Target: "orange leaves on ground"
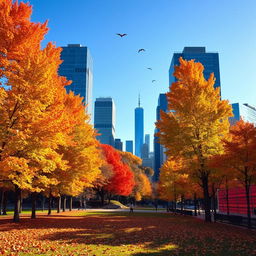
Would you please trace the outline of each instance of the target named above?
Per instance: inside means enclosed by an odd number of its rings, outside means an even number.
[[[4,220],[0,220],[0,246],[2,255],[18,255],[25,252],[29,255],[49,254],[60,255],[121,255],[125,256],[130,255],[198,255],[202,256],[209,255],[217,256],[222,255],[256,255],[256,239],[253,232],[239,228],[221,224],[207,224],[200,220],[190,217],[178,216],[174,216],[167,213],[161,214],[143,213],[130,215],[125,213],[117,213],[112,216],[96,215],[75,217],[76,211],[72,217],[69,213],[63,213],[57,217],[41,217],[31,222],[29,219],[24,219],[21,224],[11,224]]]

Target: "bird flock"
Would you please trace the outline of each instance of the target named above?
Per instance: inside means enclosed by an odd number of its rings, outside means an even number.
[[[122,33],[116,33],[116,35],[122,38],[126,36],[128,35],[126,33],[120,34]],[[143,48],[140,48],[138,51],[138,53],[144,52],[147,51]],[[152,71],[152,68],[151,67],[147,67],[148,70]],[[152,83],[156,82],[156,80],[152,80]]]

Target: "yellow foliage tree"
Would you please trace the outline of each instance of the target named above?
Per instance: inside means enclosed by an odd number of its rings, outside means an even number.
[[[171,158],[171,157],[167,159],[167,160],[162,166],[160,169],[159,185],[158,186],[159,197],[164,200],[170,201],[174,201],[175,205],[175,209],[176,207],[176,203],[178,199],[182,199],[188,191],[188,175],[184,173],[184,164],[181,158]]]
[[[180,65],[175,67],[174,77],[178,80],[170,86],[170,90],[167,95],[169,113],[161,112],[161,118],[156,125],[159,130],[160,143],[164,145],[167,150],[167,156],[178,156],[183,158],[196,160],[195,175],[203,188],[204,194],[205,216],[205,221],[211,221],[210,210],[210,203],[208,183],[212,171],[208,167],[208,159],[213,155],[220,153],[223,149],[221,140],[228,131],[229,127],[228,117],[232,116],[231,107],[226,100],[221,100],[219,88],[214,88],[215,79],[213,74],[206,80],[203,73],[204,69],[203,65],[193,60],[187,61],[180,58]]]

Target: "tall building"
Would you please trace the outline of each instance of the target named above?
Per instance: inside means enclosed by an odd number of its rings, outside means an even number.
[[[94,127],[98,132],[101,135],[97,136],[97,137],[102,144],[108,144],[112,146],[114,146],[115,131],[116,115],[116,110],[114,102],[112,98],[97,98],[95,102],[94,115]]]
[[[150,134],[145,134],[145,142],[148,146],[150,151]]]
[[[123,141],[122,143],[121,139],[115,139],[114,141],[114,145],[115,149],[122,151],[123,151]]]
[[[139,157],[141,157],[141,154],[142,146],[144,142],[144,111],[142,107],[140,105],[140,96],[139,98],[138,106],[139,107],[135,108],[135,155]]]
[[[159,143],[159,139],[156,135],[156,134],[158,131],[158,129],[155,129],[154,144],[154,172],[153,181],[158,181],[159,177],[159,170],[165,160],[164,147]],[[156,109],[156,120],[160,120],[160,112],[161,110],[167,113],[168,107],[167,101],[166,94],[160,94],[158,100],[158,105]]]
[[[144,159],[149,158],[149,147],[147,143],[145,143],[142,145],[141,154],[141,158]]]
[[[238,121],[242,119],[247,122],[253,123],[255,127],[256,125],[256,108],[253,106],[246,103],[242,104],[238,103],[233,103],[235,104],[232,104],[233,117],[229,118],[230,124],[233,125]]]
[[[68,44],[68,46],[62,47],[61,58],[63,61],[59,69],[59,75],[67,77],[67,79],[72,81],[72,84],[66,87],[66,91],[73,91],[75,95],[79,95],[84,98],[84,102],[87,106],[87,111],[90,115],[92,121],[92,98],[93,76],[93,61],[88,47],[84,47],[79,44]]]
[[[216,79],[214,87],[219,87],[221,86],[220,79],[219,58],[219,54],[214,52],[206,52],[206,48],[204,47],[184,47],[183,51],[180,53],[174,53],[172,59],[169,71],[169,85],[170,85],[177,80],[176,79],[173,75],[175,65],[180,65],[179,60],[180,56],[181,57],[186,60],[190,60],[193,59],[197,62],[203,63],[204,67],[204,75],[207,80],[212,72],[214,75]]]
[[[126,152],[129,152],[133,154],[133,141],[131,140],[127,140],[126,143]]]

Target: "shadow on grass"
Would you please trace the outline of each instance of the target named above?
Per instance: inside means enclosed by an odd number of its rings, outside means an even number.
[[[0,233],[15,230],[38,230],[39,234],[38,239],[42,241],[56,241],[59,243],[84,245],[101,245],[113,247],[123,246],[126,248],[131,245],[142,250],[132,251],[127,255],[145,256],[147,255],[151,256],[156,255],[160,256],[169,255],[196,255],[192,253],[196,250],[203,253],[197,255],[250,255],[246,252],[240,251],[232,254],[229,249],[236,244],[242,248],[237,242],[243,241],[256,250],[252,244],[256,245],[256,235],[248,231],[232,227],[228,227],[220,224],[206,224],[202,221],[191,217],[179,216],[175,216],[164,213],[136,213],[130,214],[127,212],[94,212],[77,212],[75,213],[64,213],[67,215],[38,216],[36,220],[23,219],[21,224],[8,223],[8,220],[0,220]],[[223,250],[223,254],[216,254],[204,251],[206,248],[210,248],[218,249],[217,253]],[[85,214],[87,216],[80,216]]]

